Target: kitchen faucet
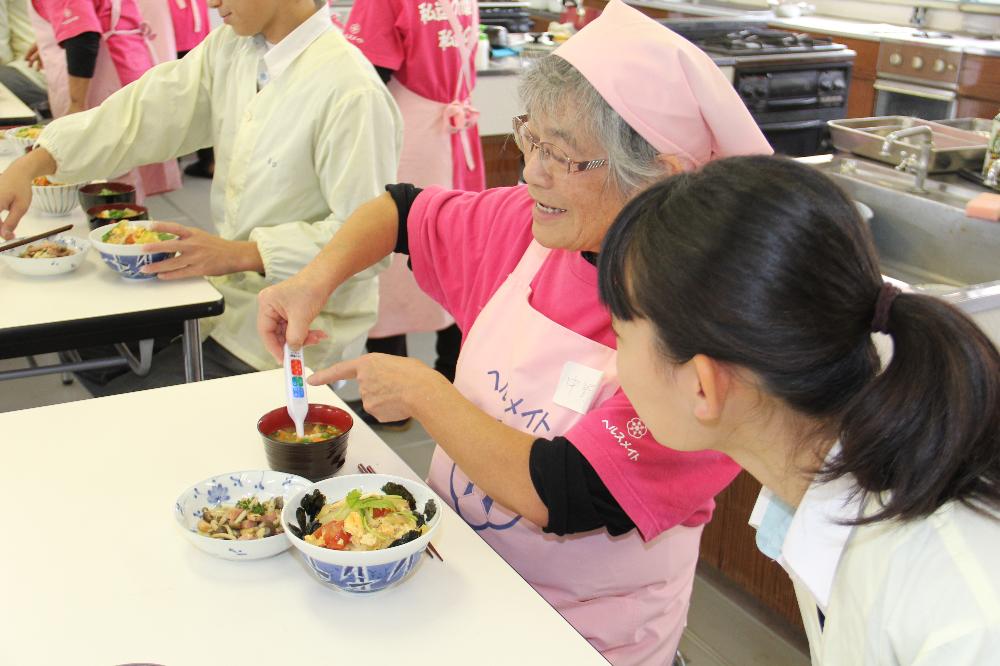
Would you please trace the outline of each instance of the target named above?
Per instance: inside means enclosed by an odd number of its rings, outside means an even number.
[[[922,125],[894,131],[885,136],[880,152],[884,156],[890,155],[891,144],[903,138],[920,135],[924,138],[919,154],[909,154],[904,151],[900,151],[900,155],[903,159],[895,169],[911,173],[915,176],[914,190],[918,192],[926,192],[924,185],[930,164],[933,145],[933,133],[930,127]]]
[[[1000,160],[994,160],[986,174],[983,181],[984,186],[997,189],[998,185],[998,177],[1000,177]]]

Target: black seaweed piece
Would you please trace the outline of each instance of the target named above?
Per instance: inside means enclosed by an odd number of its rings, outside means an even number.
[[[401,497],[407,501],[410,509],[414,511],[416,510],[416,501],[410,491],[400,484],[392,482],[387,482],[382,488],[383,492],[388,495],[395,495]]]
[[[316,517],[326,502],[325,496],[317,488],[311,493],[305,495],[300,502],[300,507],[305,510],[307,516],[311,519]]]
[[[424,514],[425,520],[429,523],[436,514],[437,510],[436,504],[433,499],[429,499],[425,504],[424,510]]]
[[[301,530],[297,526],[293,525],[289,525],[289,529],[291,533],[300,539],[304,538]]]
[[[419,538],[422,534],[420,530],[411,530],[402,536],[391,543],[390,543],[388,547],[392,547],[399,546]]]
[[[423,515],[419,512],[413,511],[412,514],[416,522],[416,527],[419,528],[423,526],[426,522]]]

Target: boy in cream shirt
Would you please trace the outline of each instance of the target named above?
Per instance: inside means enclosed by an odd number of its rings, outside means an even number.
[[[15,162],[0,178],[0,209],[9,211],[0,233],[9,238],[31,199],[30,179],[45,174],[67,183],[104,177],[215,145],[217,164],[211,195],[212,220],[217,235],[171,223],[161,223],[159,229],[177,234],[180,239],[156,244],[158,250],[179,252],[177,256],[146,268],[165,280],[208,275],[226,299],[226,313],[206,323],[210,338],[205,345],[206,377],[276,367],[255,332],[256,294],[266,286],[291,276],[312,258],[357,206],[380,193],[395,176],[401,142],[401,121],[395,103],[369,63],[332,25],[327,5],[320,0],[208,0],[225,22],[182,60],[161,64],[105,101],[100,107],[55,121],[42,133],[36,150]],[[307,362],[319,368],[340,360],[345,346],[364,335],[375,321],[378,288],[373,271],[356,277],[331,296],[319,318],[330,339],[307,353]],[[175,343],[158,353],[150,377],[122,376],[97,393],[112,393],[182,382],[180,345]]]

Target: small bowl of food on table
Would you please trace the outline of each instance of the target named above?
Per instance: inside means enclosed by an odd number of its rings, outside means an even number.
[[[316,481],[330,477],[344,465],[349,435],[353,425],[353,418],[347,411],[330,405],[310,404],[305,419],[303,438],[298,437],[294,423],[285,406],[269,411],[258,420],[257,428],[262,438],[269,466],[275,470],[294,474]]]
[[[99,182],[80,186],[78,195],[82,209],[88,211],[96,206],[111,204],[134,204],[136,200],[136,190],[133,185],[121,182]]]
[[[23,153],[32,149],[37,139],[44,128],[44,125],[38,124],[23,126],[10,128],[4,131],[4,139],[18,148],[18,152]]]
[[[77,269],[82,263],[90,245],[86,240],[59,235],[30,243],[0,253],[0,259],[13,270],[26,276],[52,276],[71,272]]]
[[[293,475],[264,470],[246,470],[217,475],[203,480],[191,486],[180,495],[175,503],[174,512],[175,519],[190,542],[202,551],[227,560],[251,560],[271,557],[287,550],[290,544],[280,519],[281,511],[290,496],[311,487],[309,480]]]
[[[46,175],[32,179],[32,202],[45,214],[53,216],[66,216],[78,205],[77,193],[79,188],[78,184],[65,184],[52,181]]]
[[[91,230],[121,221],[144,221],[149,219],[147,207],[132,203],[110,203],[94,205],[86,209],[89,225]]]
[[[88,238],[91,244],[100,254],[105,264],[124,278],[133,280],[156,279],[156,274],[144,274],[141,269],[147,265],[161,261],[173,256],[173,252],[149,252],[145,250],[146,244],[176,239],[177,235],[152,230],[153,222],[145,221],[124,221],[96,228],[91,231]]]
[[[345,592],[364,593],[383,590],[404,580],[415,568],[440,523],[439,500],[430,488],[421,482],[386,474],[354,474],[325,479],[288,497],[280,517],[293,546],[302,554],[315,577],[323,584]]]

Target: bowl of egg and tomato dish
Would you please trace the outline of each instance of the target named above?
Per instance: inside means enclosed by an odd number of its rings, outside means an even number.
[[[347,411],[333,406],[311,403],[305,419],[304,436],[299,439],[292,420],[284,406],[272,410],[261,417],[257,424],[257,428],[263,440],[269,466],[274,470],[304,477],[312,481],[317,481],[330,477],[344,465],[349,434],[353,424],[353,418]]]

